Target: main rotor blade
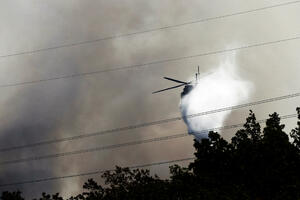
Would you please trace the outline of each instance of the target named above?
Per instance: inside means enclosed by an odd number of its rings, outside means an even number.
[[[183,84],[182,84],[172,87],[161,90],[153,92],[152,94],[158,93],[161,92],[168,90],[174,89],[185,85],[187,84],[185,83]]]
[[[179,83],[188,84],[188,82],[185,82],[177,80],[172,78],[164,77],[165,79]]]

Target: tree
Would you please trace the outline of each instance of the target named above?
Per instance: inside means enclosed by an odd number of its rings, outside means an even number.
[[[252,110],[251,109],[248,118],[247,116],[246,122],[244,125],[244,129],[238,130],[234,137],[232,139],[232,145],[236,148],[238,148],[239,145],[243,145],[243,146],[248,144],[251,145],[251,144],[260,142],[262,136],[261,132],[261,128],[260,124],[256,121],[256,117]]]
[[[300,107],[297,108],[298,119],[299,121],[297,122],[297,126],[296,128],[292,130],[290,135],[293,140],[293,144],[300,150]]]
[[[4,200],[23,200],[25,199],[21,196],[21,192],[20,191],[12,192],[4,191],[1,196],[1,199]]]
[[[219,199],[233,200],[246,199],[280,200],[281,199],[300,199],[300,135],[299,131],[300,127],[300,108],[297,108],[298,116],[299,121],[296,128],[291,131],[290,135],[293,141],[290,141],[288,136],[284,131],[285,126],[281,123],[280,116],[276,113],[271,114],[266,122],[266,125],[262,132],[260,124],[256,119],[255,115],[251,110],[242,129],[238,130],[231,141],[227,141],[221,137],[221,135],[215,132],[210,132],[207,139],[203,139],[200,141],[194,140],[195,154],[195,160],[189,164],[188,168],[181,167],[176,165],[170,167],[170,178],[167,180],[162,180],[157,175],[151,176],[149,170],[124,168],[118,167],[114,170],[105,172],[102,177],[106,183],[102,186],[90,178],[83,186],[85,192],[69,199],[71,200],[114,200],[129,199],[133,200],[140,199],[146,200],[151,199],[187,200],[202,199],[210,200]],[[4,200],[23,200],[20,192],[3,192],[1,198]],[[62,200],[59,194],[51,195],[43,193],[41,200]]]
[[[43,192],[42,195],[42,197],[38,200],[63,200],[63,198],[59,196],[59,193],[53,194],[54,195],[47,194]]]
[[[91,200],[104,199],[105,194],[105,190],[92,179],[88,179],[88,181],[83,185],[83,189],[86,190],[86,191],[81,194],[80,194],[75,197],[71,197],[70,200]]]
[[[84,199],[88,200],[99,199],[103,200],[126,199],[133,199],[131,200],[140,199],[165,199],[165,196],[162,194],[166,194],[165,187],[164,187],[167,182],[161,180],[156,176],[151,176],[149,170],[137,169],[130,170],[129,168],[122,168],[117,166],[114,171],[106,171],[102,176],[105,181],[106,187],[104,188],[96,183],[94,180],[90,179],[85,183],[83,187],[86,191],[79,195],[75,197],[71,197],[71,199],[77,199],[75,200]]]

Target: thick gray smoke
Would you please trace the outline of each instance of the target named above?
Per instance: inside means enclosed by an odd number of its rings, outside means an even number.
[[[194,66],[200,65],[203,72],[215,69],[213,74],[201,80],[199,84],[192,93],[182,100],[182,112],[186,115],[234,104],[247,100],[253,88],[249,82],[242,81],[242,77],[253,82],[258,86],[250,101],[287,94],[299,91],[299,53],[300,40],[263,47],[242,50],[237,53],[236,58],[219,63],[227,54],[206,56],[178,61],[146,66],[137,70],[127,70],[68,79],[57,80],[28,85],[0,89],[0,148],[71,136],[171,118],[178,117],[178,102],[179,90],[174,90],[158,95],[151,95],[152,91],[174,85],[161,79],[162,76],[170,76],[183,80],[194,71]],[[300,34],[299,17],[299,4],[210,21],[121,38],[20,56],[14,56],[0,59],[0,84],[5,84],[44,79],[144,63],[193,55],[251,44],[291,37]],[[55,0],[47,1],[33,0],[21,1],[1,0],[0,13],[0,54],[2,55],[96,39],[109,36],[140,31],[238,12],[270,5],[276,2],[264,0],[241,1],[193,0],[186,2],[181,0],[149,1],[127,0],[98,1],[78,0],[67,1]],[[128,166],[189,157],[195,152],[190,137],[157,142],[112,150],[5,166],[0,167],[0,183],[15,182],[57,176],[68,175],[112,168],[116,165]],[[186,129],[185,123],[177,122],[111,134],[103,136],[15,151],[1,153],[1,161],[58,153],[159,137],[182,132]],[[101,181],[99,176],[74,178],[5,188],[0,190],[10,190],[21,189],[26,197],[40,197],[40,192],[59,193],[66,197],[78,194],[83,184],[89,177]],[[240,111],[221,113],[186,120],[191,132],[226,124],[230,120],[234,123],[243,123],[245,109]],[[258,111],[263,115],[275,111],[286,114],[294,112],[299,100],[267,105]],[[158,175],[168,177],[169,169],[167,165],[161,165],[150,169]],[[237,45],[228,47],[228,43]],[[227,139],[233,135],[229,132]]]
[[[214,114],[191,118],[187,117],[187,116],[205,111],[221,108],[227,106],[236,105],[248,99],[253,87],[251,83],[241,79],[238,74],[237,67],[235,61],[235,55],[233,59],[227,59],[219,65],[217,69],[210,75],[200,79],[198,83],[191,92],[181,98],[180,109],[184,120],[188,127],[188,132],[196,137],[196,139],[200,139],[208,136],[208,132],[203,130],[224,126],[223,125],[226,118],[231,112],[229,111]]]

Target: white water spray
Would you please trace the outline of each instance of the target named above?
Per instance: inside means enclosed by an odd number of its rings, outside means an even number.
[[[180,108],[183,118],[188,127],[188,132],[194,135],[199,141],[199,139],[208,137],[208,132],[203,130],[219,127],[223,126],[225,120],[232,111],[221,112],[214,114],[207,115],[196,117],[189,118],[188,115],[196,114],[202,112],[235,105],[239,104],[244,101],[248,99],[253,87],[251,83],[240,78],[237,72],[235,61],[231,59],[227,59],[226,61],[221,63],[219,67],[210,75],[203,78],[198,81],[198,83],[191,92],[186,95],[181,99]]]

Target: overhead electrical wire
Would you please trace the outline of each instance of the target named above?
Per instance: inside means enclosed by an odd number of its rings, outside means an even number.
[[[0,187],[5,187],[21,185],[37,183],[51,181],[66,179],[71,178],[86,176],[94,175],[103,173],[107,171],[115,171],[112,169],[108,169],[110,170],[100,170],[75,174],[63,176],[59,176],[46,178],[29,180],[8,183],[0,184]],[[191,157],[187,158],[179,159],[175,160],[165,161],[153,163],[139,165],[128,167],[131,169],[139,168],[143,168],[148,167],[161,165],[175,163],[193,160],[196,158],[194,157]],[[290,116],[288,115],[286,115],[285,119],[287,119],[287,116]],[[280,119],[284,119],[283,117]],[[258,121],[261,122],[261,121],[262,120]]]
[[[214,51],[185,56],[173,58],[158,60],[139,64],[129,65],[119,66],[111,68],[105,67],[108,69],[104,69],[93,71],[81,73],[74,73],[74,74],[58,76],[50,78],[27,81],[14,83],[2,84],[1,83],[0,88],[4,88],[20,86],[38,83],[64,79],[68,79],[78,77],[88,76],[92,75],[105,73],[132,69],[145,67],[150,65],[154,65],[183,60],[212,55],[222,54],[223,53],[232,52],[240,50],[252,48],[264,46],[276,44],[290,41],[299,40],[300,36],[295,36],[293,37],[292,37],[276,40],[266,42],[262,42],[253,44],[246,45],[238,47]]]
[[[300,3],[300,0],[295,0],[297,1],[291,1],[267,6],[258,8],[235,12],[228,14],[220,15],[218,16],[205,18],[187,22],[171,25],[148,29],[143,30],[134,32],[115,35],[89,40],[81,41],[67,44],[63,44],[54,46],[32,50],[24,51],[8,54],[0,55],[0,58],[4,58],[23,55],[29,54],[33,54],[37,53],[42,52],[59,49],[85,45],[99,42],[107,40],[111,40],[119,38],[133,36],[146,33],[165,30],[167,29],[176,28],[189,25],[194,24],[211,21],[215,20],[219,20],[225,18],[252,13],[280,7],[296,4]]]
[[[146,127],[151,126],[178,121],[182,120],[182,117],[173,117],[175,118],[170,118],[162,120],[154,121],[140,124],[127,126],[119,128],[112,129],[106,130],[90,133],[83,134],[74,136],[43,141],[29,144],[0,148],[0,152],[6,152],[14,150],[29,148],[52,144],[69,141],[77,140],[85,138],[104,135],[130,130]],[[253,102],[246,103],[233,106],[225,107],[213,110],[187,115],[186,118],[193,118],[216,113],[221,112],[239,109],[252,106],[268,103],[299,97],[300,95],[300,91],[299,93],[295,93],[282,96],[265,99]]]
[[[144,144],[155,142],[163,141],[185,137],[190,135],[187,133],[182,133],[180,134],[172,135],[142,140],[129,142],[125,143],[103,146],[92,148],[84,149],[73,151],[45,155],[41,156],[37,156],[24,158],[12,160],[2,161],[0,162],[0,166],[1,166],[26,162],[32,161],[43,160],[47,159],[63,157],[68,156],[82,154],[107,150],[113,149],[130,146]],[[222,130],[235,128],[242,127],[243,127],[244,123],[240,123],[242,124],[237,124],[233,125],[225,126],[214,128],[203,130],[197,134],[200,134],[204,132],[206,133],[210,131]],[[281,117],[281,119],[287,119],[294,118],[298,116],[297,114],[293,114],[289,115],[286,115]],[[265,119],[261,120],[256,121],[259,123],[263,123],[268,119]]]
[[[10,183],[0,184],[0,187],[4,187],[21,185],[28,184],[44,182],[49,181],[59,180],[64,179],[77,177],[88,176],[92,175],[101,174],[108,171],[115,171],[112,169],[108,169],[110,170],[100,170],[88,172],[77,174],[62,176],[53,177],[38,179],[30,180],[26,181],[14,182]],[[194,157],[188,157],[190,158],[186,158],[174,160],[164,161],[146,164],[131,166],[127,168],[133,169],[149,167],[161,165],[170,164],[175,163],[188,161],[193,160],[196,158]]]
[[[283,6],[300,3],[300,1],[292,1],[290,2],[282,3],[250,10],[244,11],[208,18],[167,26],[130,33],[100,38],[93,40],[83,41],[75,43],[67,44],[27,51],[4,55],[0,55],[1,58],[30,54],[57,49],[83,45],[92,43],[124,37],[167,29],[214,20],[260,11]],[[250,48],[269,45],[284,42],[300,39],[300,35],[296,37],[288,38],[285,39],[249,45],[228,49],[216,51],[181,57],[155,61],[142,64],[131,65],[116,67],[111,69],[68,75],[45,79],[1,85],[0,87],[10,87],[54,80],[70,78],[90,75],[129,69],[170,62],[210,55],[218,54],[245,49]],[[15,163],[31,161],[71,155],[117,148],[147,143],[179,138],[188,136],[190,134],[184,133],[182,134],[172,135],[163,137],[131,142],[100,147],[69,152],[55,154],[9,161],[0,162],[0,165],[12,164]],[[66,138],[59,139],[20,146],[4,148],[0,149],[1,152],[43,145],[89,137],[98,135],[102,135],[115,132],[133,129],[181,120],[183,117],[177,117],[138,125],[108,130],[100,132],[87,134]],[[214,110],[187,116],[189,118],[230,110],[281,100],[291,98],[298,97],[300,93],[296,93],[294,94],[268,99],[241,105]],[[101,170],[99,171],[89,172],[78,174],[40,179],[18,182],[4,184],[0,184],[0,187],[19,185],[62,179],[99,174],[108,171],[114,171],[112,170]],[[195,157],[181,159],[134,166],[128,168],[140,168],[166,164],[193,160]],[[242,123],[233,125],[204,130],[205,132],[210,131],[242,127]],[[297,117],[296,113],[291,115],[286,115],[281,117],[281,119],[287,119]],[[265,119],[257,121],[260,123],[267,121]]]

